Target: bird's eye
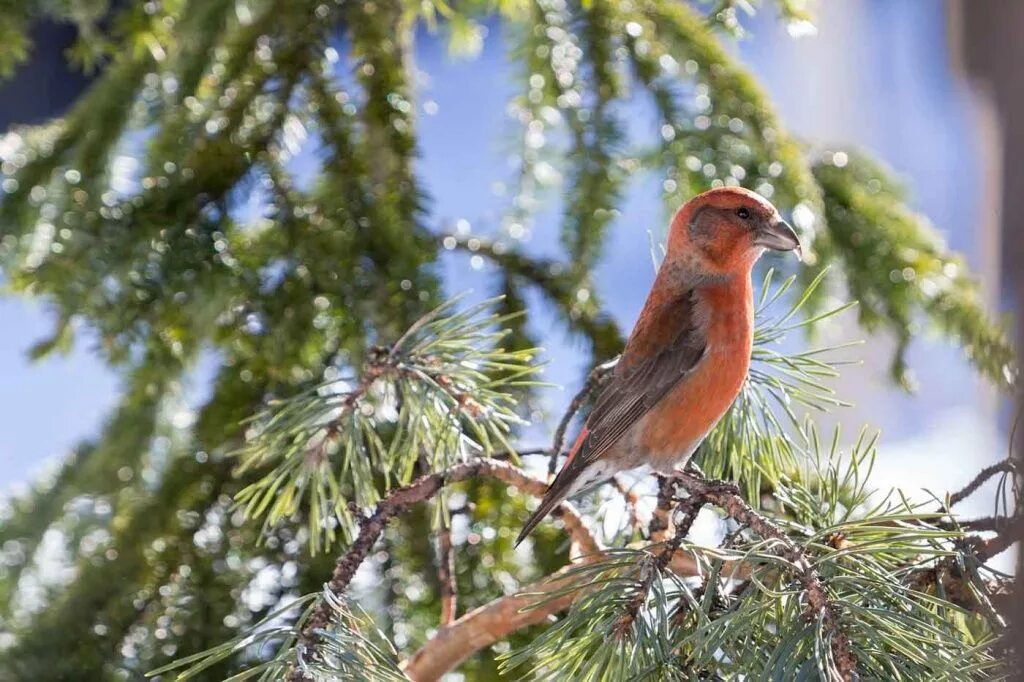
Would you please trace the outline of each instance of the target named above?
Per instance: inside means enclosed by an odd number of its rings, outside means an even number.
[[[737,216],[742,219],[748,219],[750,216],[750,211],[746,208],[741,208],[736,211]]]

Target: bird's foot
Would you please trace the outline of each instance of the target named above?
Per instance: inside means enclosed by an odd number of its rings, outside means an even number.
[[[691,464],[692,470],[677,470],[673,477],[680,481],[681,485],[691,493],[706,494],[716,494],[740,496],[740,488],[732,482],[708,478]]]
[[[728,481],[713,479],[705,479],[704,483],[705,489],[708,493],[728,495],[740,496],[740,489],[736,484]]]

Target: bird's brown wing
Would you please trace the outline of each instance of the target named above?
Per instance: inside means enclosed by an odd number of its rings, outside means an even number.
[[[614,376],[601,393],[586,423],[586,436],[573,450],[563,470],[567,474],[572,470],[579,471],[597,459],[652,408],[698,364],[706,349],[706,339],[696,323],[694,311],[694,291],[690,290],[652,310],[647,320],[641,319],[616,369]]]
[[[516,542],[517,546],[545,516],[568,495],[583,472],[613,445],[695,367],[703,355],[706,347],[706,340],[696,321],[694,291],[687,290],[667,301],[647,304],[611,379],[602,391],[566,462],[548,489],[538,509],[530,516]]]

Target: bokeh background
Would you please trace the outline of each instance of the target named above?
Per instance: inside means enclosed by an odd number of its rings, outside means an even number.
[[[972,63],[973,35],[959,3],[879,0],[846,0],[815,5],[817,33],[795,38],[768,11],[747,22],[748,34],[735,48],[765,86],[792,132],[813,144],[861,147],[891,166],[912,189],[913,206],[928,216],[980,277],[990,310],[1007,312],[1009,298],[1001,295],[1011,268],[1000,255],[1004,137],[993,82]],[[955,349],[924,334],[914,341],[909,358],[918,383],[916,396],[895,389],[887,375],[892,340],[879,334],[851,353],[864,364],[845,373],[836,390],[857,405],[836,416],[848,432],[867,424],[882,431],[877,483],[941,491],[958,488],[973,471],[1005,456],[1011,411],[980,381]],[[505,107],[514,88],[501,26],[490,23],[474,60],[451,55],[443,38],[424,32],[417,40],[420,160],[417,171],[431,197],[431,216],[439,228],[488,232],[498,229],[502,193],[513,172],[514,130]],[[53,322],[46,308],[21,298],[0,297],[0,488],[9,490],[26,483],[80,440],[95,434],[118,396],[118,379],[92,353],[87,332],[68,354],[30,363],[25,350],[51,331]],[[629,328],[653,276],[648,231],[657,239],[667,221],[659,200],[659,177],[632,182],[596,282],[602,300],[624,328]],[[0,128],[59,115],[86,82],[65,69],[60,51],[71,37],[66,27],[37,26],[38,50],[31,63],[0,90]],[[545,378],[566,388],[544,396],[545,405],[556,415],[576,389],[587,359],[557,327],[544,337],[549,363]],[[561,210],[557,177],[537,195],[543,206],[534,222],[515,231],[530,252],[542,254],[557,249],[557,220]],[[453,253],[445,261],[448,290],[487,290],[489,265],[481,259]],[[292,168],[313,168],[312,142],[299,138]],[[649,130],[655,114],[638,101],[630,113],[630,125]],[[207,387],[210,370],[200,363],[189,386],[198,401]],[[852,319],[831,331],[837,341],[864,335]],[[963,512],[986,514],[989,496],[981,495]],[[259,195],[237,210],[259,211]]]

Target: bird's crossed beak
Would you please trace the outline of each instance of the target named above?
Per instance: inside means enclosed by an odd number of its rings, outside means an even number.
[[[785,221],[780,219],[759,231],[754,240],[754,244],[778,251],[795,251],[798,259],[802,260],[801,246],[796,231]]]

